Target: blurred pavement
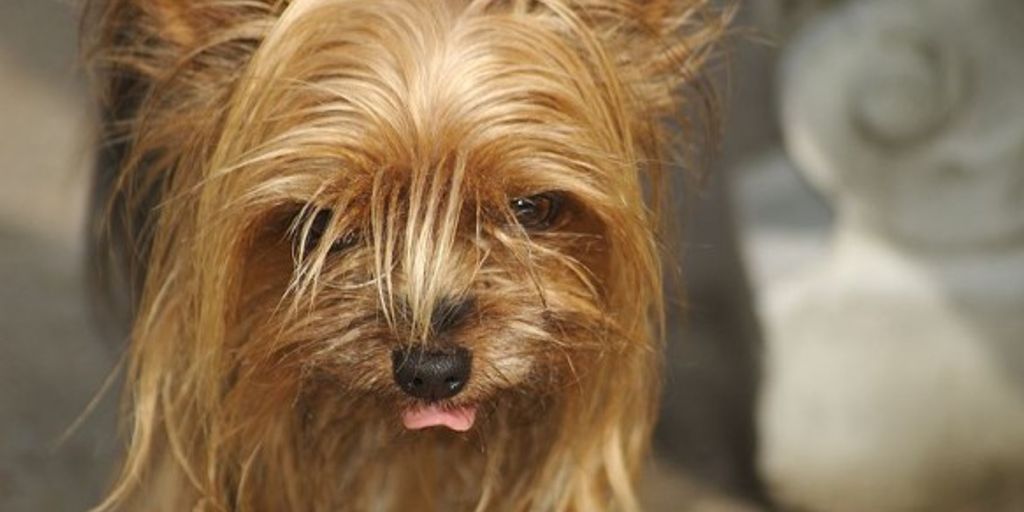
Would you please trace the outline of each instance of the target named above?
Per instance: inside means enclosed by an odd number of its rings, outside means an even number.
[[[0,511],[45,511],[80,510],[97,499],[108,477],[111,456],[114,450],[111,399],[107,401],[62,443],[62,434],[78,419],[113,367],[113,352],[95,337],[89,320],[82,283],[81,231],[86,194],[89,136],[87,111],[82,100],[82,82],[73,69],[76,24],[72,8],[49,1],[8,0],[0,4],[0,234]]]

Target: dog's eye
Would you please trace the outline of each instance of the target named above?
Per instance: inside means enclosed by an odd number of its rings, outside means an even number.
[[[558,218],[562,204],[562,198],[554,193],[544,193],[536,195],[511,199],[510,207],[519,225],[526,229],[539,230],[551,227]]]
[[[309,254],[318,248],[322,242],[328,226],[332,218],[333,214],[332,210],[322,209],[317,212],[311,222],[304,238],[300,229],[296,236],[296,242],[302,244],[304,254]],[[358,242],[358,234],[353,231],[349,231],[340,237],[332,241],[328,251],[330,253],[340,252],[350,248]]]

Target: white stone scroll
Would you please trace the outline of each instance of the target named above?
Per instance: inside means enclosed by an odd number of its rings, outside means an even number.
[[[841,512],[1024,510],[1024,0],[865,0],[848,3],[811,22],[787,49],[781,73],[782,117],[788,151],[806,177],[826,196],[836,213],[828,256],[796,278],[767,290],[762,302],[766,332],[765,381],[759,409],[760,468],[773,494],[786,506],[802,510]]]

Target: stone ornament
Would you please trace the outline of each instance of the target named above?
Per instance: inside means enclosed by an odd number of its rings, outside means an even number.
[[[781,70],[781,113],[788,151],[801,171],[828,199],[836,213],[828,257],[796,278],[768,290],[762,300],[767,344],[765,384],[759,412],[762,474],[783,505],[821,511],[1024,510],[1024,3],[1017,0],[866,0],[845,4],[812,21],[787,50]]]

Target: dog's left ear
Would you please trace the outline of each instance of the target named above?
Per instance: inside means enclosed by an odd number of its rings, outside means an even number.
[[[735,11],[735,5],[727,1],[725,9],[712,4],[712,0],[579,0],[577,4],[581,18],[596,29],[606,48],[612,53],[621,74],[641,104],[658,115],[670,114],[677,108],[683,85],[698,83],[708,61],[717,47]]]

